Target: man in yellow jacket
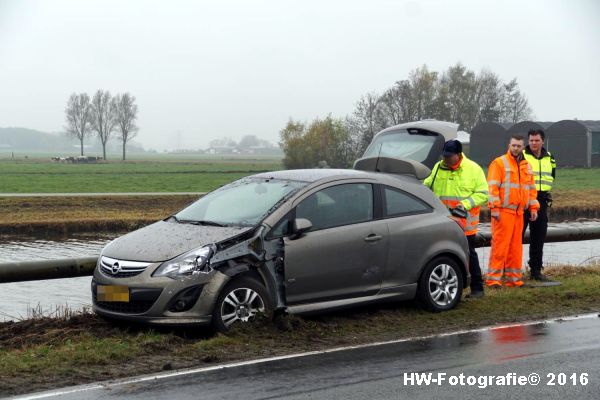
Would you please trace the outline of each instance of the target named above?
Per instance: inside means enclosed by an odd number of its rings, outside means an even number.
[[[524,234],[528,224],[530,231],[529,263],[530,271],[530,278],[534,280],[547,282],[552,281],[542,273],[543,265],[543,249],[547,231],[548,221],[547,210],[551,205],[552,201],[551,192],[555,178],[556,162],[554,158],[544,147],[544,142],[545,134],[543,130],[529,130],[528,135],[529,144],[525,149],[523,153],[526,160],[531,164],[534,176],[534,181],[537,192],[537,199],[540,204],[540,208],[538,211],[538,219],[534,222],[529,222],[529,213],[525,211],[524,218]]]
[[[471,276],[470,293],[467,297],[474,298],[479,298],[484,296],[482,275],[477,253],[475,249],[475,237],[479,221],[480,207],[488,201],[488,185],[482,168],[476,163],[466,157],[462,152],[462,144],[456,140],[450,140],[444,144],[443,159],[434,166],[430,175],[424,182],[440,199],[463,228],[469,244],[469,271]]]
[[[489,199],[488,205],[492,219],[492,246],[486,283],[488,287],[498,288],[502,286],[504,274],[505,285],[509,287],[523,285],[522,276],[522,246],[523,214],[529,210],[530,221],[536,221],[539,205],[531,165],[523,156],[524,140],[523,136],[512,136],[510,141],[508,150],[506,154],[493,160],[488,169]]]

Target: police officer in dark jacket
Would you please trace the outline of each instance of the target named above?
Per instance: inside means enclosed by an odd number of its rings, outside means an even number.
[[[530,240],[529,257],[530,279],[540,281],[552,281],[542,274],[543,264],[543,248],[547,230],[548,221],[547,210],[551,206],[552,202],[551,192],[555,178],[556,162],[552,155],[543,147],[544,144],[545,134],[543,130],[530,130],[528,133],[528,145],[523,152],[526,159],[531,165],[533,172],[535,184],[537,192],[537,199],[540,203],[540,207],[537,220],[532,223],[529,219],[529,212],[526,211],[524,215],[524,234],[529,224],[530,232]]]

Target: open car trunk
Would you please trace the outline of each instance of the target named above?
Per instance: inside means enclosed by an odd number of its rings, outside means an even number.
[[[411,172],[396,172],[390,168],[394,169],[398,166],[391,167],[389,161],[380,162],[385,158],[411,160],[422,164],[431,169],[440,158],[445,141],[457,138],[458,124],[443,121],[429,120],[424,120],[397,125],[386,129],[380,132],[375,136],[363,155],[363,157],[355,162],[354,168],[364,170],[379,172],[402,173],[415,174]],[[388,164],[387,171],[380,168]],[[379,160],[367,162],[368,159]],[[412,168],[405,165],[401,168]]]

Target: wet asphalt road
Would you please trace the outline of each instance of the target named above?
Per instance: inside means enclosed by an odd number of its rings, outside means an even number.
[[[61,399],[329,399],[394,399],[407,398],[484,399],[491,398],[598,399],[600,391],[600,318],[594,317],[493,329],[321,354],[222,369],[171,376],[139,382],[121,383],[100,388],[82,387],[80,391],[62,394]],[[411,373],[432,373],[431,378],[444,377],[442,382],[418,385],[416,375],[411,383]],[[494,384],[484,388],[485,384],[482,380],[469,387],[473,379],[485,379],[481,376],[504,376],[506,385],[498,387],[501,378],[491,378]],[[528,379],[536,380],[532,373],[539,374],[539,385],[530,385]],[[507,379],[524,381],[525,385],[511,384]],[[462,387],[460,374],[464,375]]]

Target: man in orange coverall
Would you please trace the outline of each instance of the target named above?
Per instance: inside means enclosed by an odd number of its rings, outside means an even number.
[[[492,244],[488,271],[486,279],[486,286],[493,288],[501,288],[504,274],[504,282],[507,287],[522,286],[522,245],[523,215],[526,209],[530,212],[530,221],[536,221],[539,207],[531,165],[523,157],[524,140],[523,136],[513,136],[510,140],[508,151],[505,155],[497,158],[490,164],[488,172],[489,198],[488,206],[491,214]]]

